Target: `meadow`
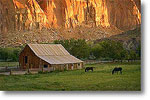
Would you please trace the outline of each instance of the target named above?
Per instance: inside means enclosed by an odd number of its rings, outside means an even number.
[[[19,66],[19,63],[17,62],[0,62],[0,67],[10,67]]]
[[[7,76],[3,75],[0,75],[0,90],[9,91],[44,91],[48,90],[55,91],[89,91],[87,90],[94,91],[140,91],[141,89],[141,66],[139,62],[131,62],[129,63],[110,63],[90,64],[86,64],[85,67],[92,67],[90,66],[96,67],[93,72],[89,71],[90,72],[84,72],[84,70],[85,69],[68,71],[58,72],[44,73],[40,74],[20,75],[11,75]],[[114,67],[121,67],[123,68],[123,72],[122,75],[118,74],[116,74],[112,75],[111,72]]]

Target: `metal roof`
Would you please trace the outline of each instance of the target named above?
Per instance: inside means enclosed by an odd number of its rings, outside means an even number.
[[[28,45],[35,54],[36,55],[43,60],[49,63],[50,64],[62,64],[73,63],[77,63],[84,62],[69,54],[69,52],[60,44],[28,44]]]

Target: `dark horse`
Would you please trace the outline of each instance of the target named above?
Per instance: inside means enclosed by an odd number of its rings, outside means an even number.
[[[96,68],[94,67],[87,67],[85,68],[85,72],[86,72],[90,70],[93,72],[93,68]]]
[[[121,75],[122,73],[122,68],[120,67],[117,68],[116,66],[112,71],[112,75],[113,74],[117,72],[117,75],[119,70]]]

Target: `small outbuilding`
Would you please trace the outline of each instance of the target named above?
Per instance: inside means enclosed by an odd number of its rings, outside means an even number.
[[[69,54],[69,52],[60,44],[29,44],[25,46],[25,47],[22,51],[19,56],[19,65],[21,69],[41,69],[45,68],[49,70],[49,71],[60,70],[67,70],[82,69],[83,67],[83,61],[82,61],[75,57]]]

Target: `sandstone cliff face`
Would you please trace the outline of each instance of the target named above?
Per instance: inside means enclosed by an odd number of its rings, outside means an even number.
[[[2,1],[0,1],[0,33],[3,33],[1,32],[5,33],[10,29],[12,29],[14,25],[13,21],[15,20],[14,15],[15,12],[13,2],[12,1],[4,0]]]
[[[122,30],[127,30],[132,29],[138,26],[139,24],[140,26],[141,20],[141,15],[139,7],[139,2],[137,2],[137,0],[107,0],[107,6],[108,10],[109,22],[112,26],[113,25]],[[141,0],[138,0],[139,1]]]
[[[41,8],[35,0],[2,0],[4,1],[0,1],[0,22],[1,32],[5,33],[6,32],[9,30],[14,30],[18,31],[23,30],[30,30],[36,28],[49,27],[48,21],[46,16],[42,9]]]
[[[81,23],[88,24],[92,24],[92,26],[98,26],[100,25],[106,27],[110,26],[108,20],[107,11],[106,2],[103,0],[38,0],[39,2],[39,4],[46,14],[51,26],[54,27],[64,26],[66,28],[74,27],[83,24]]]
[[[0,0],[0,46],[12,45],[18,44],[18,45],[26,43],[32,43],[51,42],[56,39],[70,39],[70,38],[92,40],[108,37],[112,35],[115,35],[127,30],[133,29],[141,24],[141,15],[140,0]]]
[[[19,24],[22,24],[24,29],[40,28],[43,26],[44,27],[49,27],[48,25],[48,21],[46,16],[42,9],[41,8],[35,0],[22,0],[26,2],[21,2],[20,0],[16,1],[18,0],[13,0],[15,8],[16,13],[15,17],[17,18],[15,19],[19,19],[16,21],[20,23]],[[18,23],[16,24],[18,25]]]
[[[108,27],[111,25],[115,26],[120,29],[123,30],[127,30],[133,28],[134,28],[141,23],[140,4],[140,0],[43,0],[38,0],[39,2],[39,4],[46,14],[50,23],[51,26],[53,27],[64,26],[67,28],[74,27],[80,25],[84,24],[82,23],[92,26],[97,26]]]
[[[31,30],[35,28],[41,29],[42,28],[48,28],[52,27],[56,28],[61,27],[69,28],[84,25],[91,27],[99,26],[100,27],[109,27],[114,26],[122,30],[127,30],[135,27],[141,23],[140,4],[140,0],[2,0],[4,1],[0,1],[0,22],[1,32],[6,32],[9,30]]]

